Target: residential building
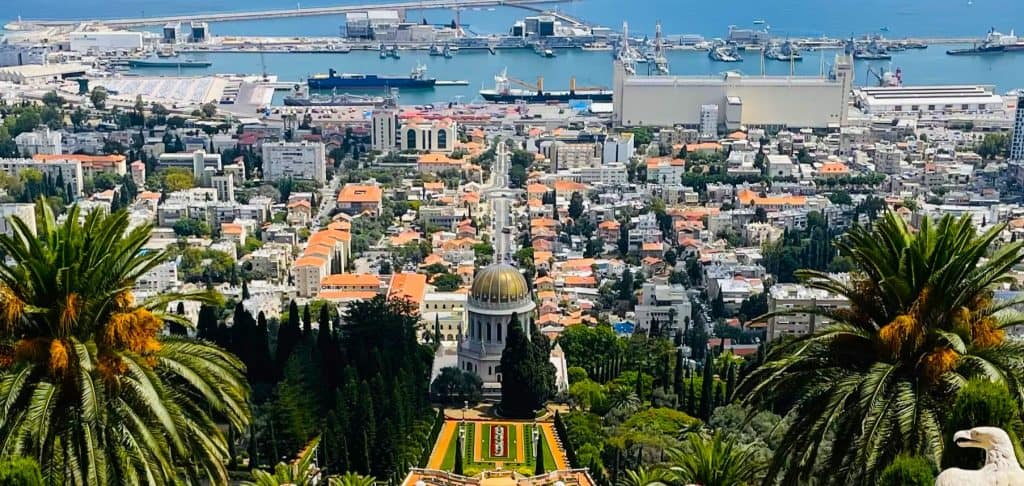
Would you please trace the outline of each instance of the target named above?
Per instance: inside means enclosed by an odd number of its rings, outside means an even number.
[[[718,137],[719,106],[715,104],[705,104],[700,106],[699,122],[701,139],[714,139]]]
[[[832,322],[828,319],[817,315],[797,311],[801,309],[814,308],[834,309],[848,307],[849,303],[844,297],[827,292],[823,290],[810,288],[802,284],[784,283],[777,284],[770,288],[768,298],[768,310],[771,314],[792,310],[794,314],[784,315],[776,315],[768,319],[767,339],[771,341],[783,336],[797,336],[809,334]]]
[[[371,131],[372,149],[376,151],[387,152],[398,148],[398,128],[399,124],[398,115],[398,110],[393,108],[374,109],[372,116],[372,127]]]
[[[218,171],[223,170],[221,156],[219,153],[208,153],[204,150],[200,149],[193,152],[169,153],[160,154],[158,158],[158,164],[167,167],[180,167],[190,169],[197,178],[201,176],[204,172],[205,168],[210,167]]]
[[[638,304],[635,309],[636,313],[637,329],[645,332],[650,329],[652,321],[657,320],[660,330],[667,335],[673,335],[676,329],[683,325],[685,320],[691,318],[691,304],[685,288],[678,284],[660,284],[652,282],[645,282],[642,287],[641,293]]]
[[[381,188],[373,185],[359,184],[346,184],[339,193],[337,200],[337,205],[340,210],[349,214],[355,214],[368,212],[373,216],[379,215],[382,208],[383,194]]]
[[[146,178],[146,166],[144,162],[140,160],[138,160],[131,163],[130,166],[132,181],[139,187],[144,187],[145,182]]]
[[[108,173],[120,177],[127,174],[126,156],[122,155],[102,155],[64,154],[53,155],[37,154],[32,159],[42,162],[59,161],[59,160],[80,162],[82,169],[83,177],[88,178],[93,178],[102,173]]]
[[[12,218],[16,217],[21,219],[30,230],[32,234],[36,234],[36,221],[35,208],[34,204],[20,203],[0,203],[0,233],[9,236],[13,236],[14,234],[12,222]]]
[[[684,159],[665,157],[653,157],[646,160],[647,182],[654,184],[679,184],[686,169]]]
[[[11,176],[17,176],[24,170],[29,168],[41,171],[45,176],[53,179],[54,183],[62,182],[64,186],[71,188],[72,195],[77,197],[82,195],[84,181],[81,162],[74,160],[66,160],[40,161],[22,158],[14,158],[12,159],[0,159],[0,170]]]
[[[262,147],[263,171],[264,178],[270,181],[287,178],[310,180],[322,185],[326,183],[326,149],[324,143],[304,141],[298,142],[281,142],[265,142]]]
[[[1014,122],[1013,134],[1011,143],[1009,160],[1017,162],[1024,162],[1024,90],[1018,96]]]
[[[595,166],[599,165],[600,161],[600,146],[595,143],[571,143],[563,141],[554,141],[550,147],[550,157],[552,164],[552,169],[556,171],[562,169]]]
[[[48,126],[43,125],[30,132],[25,132],[18,135],[15,139],[19,153],[30,156],[34,156],[38,154],[54,155],[58,155],[62,153],[62,133],[57,131],[51,131]]]
[[[624,164],[628,163],[635,153],[634,136],[633,132],[624,132],[617,135],[607,137],[604,142],[602,153],[602,164],[620,163]]]

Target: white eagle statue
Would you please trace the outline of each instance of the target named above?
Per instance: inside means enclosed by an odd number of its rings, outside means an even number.
[[[936,478],[935,486],[1024,486],[1024,471],[1017,461],[1013,445],[1008,435],[1004,430],[994,427],[977,427],[972,429],[957,432],[954,436],[954,443],[960,447],[971,447],[984,449],[986,453],[985,465],[981,469],[975,470],[967,470],[956,468],[951,468],[944,471]]]

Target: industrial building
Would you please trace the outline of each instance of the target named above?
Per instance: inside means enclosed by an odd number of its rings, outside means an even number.
[[[85,31],[79,31],[69,33],[69,45],[71,51],[83,53],[92,52],[98,53],[120,51],[132,52],[143,48],[143,34],[139,32],[119,31],[101,31],[97,32]]]
[[[906,86],[884,87],[862,87],[854,90],[853,104],[864,113],[870,115],[910,115],[914,116],[968,114],[1002,114],[1005,108],[1002,97],[995,93],[995,86],[975,85],[948,85],[946,86]]]
[[[849,95],[852,88],[852,63],[848,56],[837,55],[832,77],[786,76],[746,76],[732,71],[722,76],[640,76],[628,74],[621,61],[615,61],[613,71],[613,121],[620,126],[677,126],[708,129],[701,119],[715,112],[708,105],[717,106],[717,124],[729,130],[742,128],[837,128],[846,121]]]

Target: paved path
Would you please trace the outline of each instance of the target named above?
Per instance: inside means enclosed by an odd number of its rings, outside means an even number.
[[[455,439],[457,431],[457,423],[449,421],[445,421],[441,431],[435,444],[429,459],[427,467],[429,469],[441,470],[443,465],[444,459],[449,446],[450,442]]]
[[[484,436],[483,422],[478,422],[474,424],[475,429],[474,444],[474,462],[479,464],[485,462],[483,461],[482,448],[481,443],[483,442]]]
[[[558,444],[556,435],[552,424],[548,423],[539,424],[542,429],[556,464],[556,469],[561,470],[569,470],[569,465],[562,448]]]
[[[508,427],[513,427],[516,429],[518,438],[516,450],[517,454],[517,462],[521,463],[525,463],[527,459],[525,453],[525,440],[526,442],[525,433],[525,424],[508,424]]]

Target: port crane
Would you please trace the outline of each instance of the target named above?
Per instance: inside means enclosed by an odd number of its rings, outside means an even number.
[[[902,71],[898,67],[894,72],[886,70],[884,67],[880,68],[877,72],[869,66],[868,69],[868,73],[870,77],[874,77],[877,81],[879,87],[897,87],[902,86]]]
[[[544,77],[537,77],[536,85],[507,75],[507,67],[500,75],[496,76],[497,85],[506,87],[510,84],[514,84],[521,87],[526,90],[535,91],[539,94],[544,93]],[[578,91],[599,91],[607,89],[602,87],[576,86],[576,78],[571,76],[569,84],[569,92],[574,93]]]

